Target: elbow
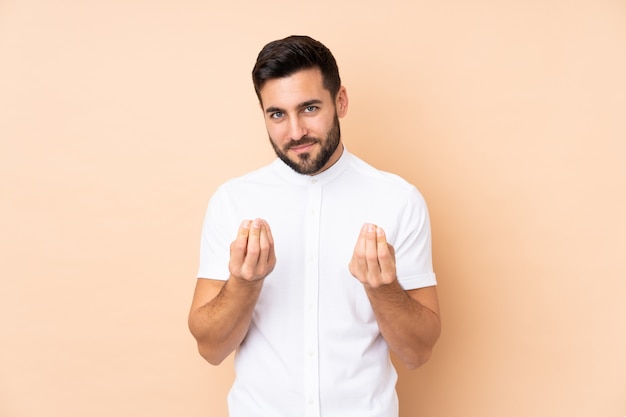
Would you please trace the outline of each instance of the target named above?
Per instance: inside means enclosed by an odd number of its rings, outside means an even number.
[[[206,360],[210,364],[216,366],[221,364],[228,355],[221,354],[220,352],[217,352],[209,346],[203,345],[202,343],[198,343],[198,351],[201,357]]]
[[[420,343],[414,345],[414,349],[407,349],[404,353],[406,354],[401,357],[403,363],[407,369],[414,370],[420,367],[429,361],[432,355],[434,347],[438,340],[441,334],[441,325],[438,317],[435,324],[432,328],[429,336]]]
[[[424,349],[414,354],[409,357],[402,358],[402,362],[407,370],[413,370],[417,369],[423,365],[430,360],[432,353],[432,349]]]
[[[194,338],[196,339],[198,352],[202,358],[206,360],[209,364],[217,366],[227,357],[230,352],[226,352],[213,342],[206,340],[206,338],[201,337],[198,335],[194,334]]]
[[[398,352],[401,360],[405,367],[410,370],[414,370],[422,366],[430,360],[436,343],[440,335],[440,326],[438,326],[429,341],[424,341],[415,345],[411,348],[407,347],[403,352]]]
[[[211,365],[219,365],[228,355],[228,353],[225,354],[218,349],[215,344],[208,340],[205,334],[195,325],[194,321],[190,319],[189,322],[189,329],[197,344],[198,354]]]
[[[405,368],[409,370],[414,370],[420,367],[430,360],[432,352],[432,348],[423,347],[418,350],[408,350],[408,349],[403,352],[396,352],[397,357]]]

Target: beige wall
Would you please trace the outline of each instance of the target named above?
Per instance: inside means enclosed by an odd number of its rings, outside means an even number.
[[[378,167],[400,173],[420,188],[430,205],[434,234],[434,257],[444,318],[444,332],[431,362],[418,371],[400,371],[401,417],[526,417],[530,416],[619,417],[626,415],[626,260],[626,4],[620,0],[538,1],[443,1],[265,2],[1,0],[0,13],[0,417],[225,416],[225,396],[233,376],[231,359],[216,369],[201,361],[185,323],[196,271],[200,227],[208,198],[219,183],[273,159],[248,75],[257,52],[266,41],[294,33],[306,33],[322,40],[336,53],[352,105],[342,128],[349,149]]]

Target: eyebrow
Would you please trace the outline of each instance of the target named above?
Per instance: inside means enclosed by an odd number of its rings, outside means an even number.
[[[302,108],[317,104],[322,104],[322,100],[318,99],[311,99],[298,104],[296,107],[298,108]],[[269,107],[264,111],[269,114],[269,113],[280,112],[285,113],[285,109],[284,109],[277,107],[271,106],[273,107]]]

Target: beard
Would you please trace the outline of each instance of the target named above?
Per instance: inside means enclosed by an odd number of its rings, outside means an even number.
[[[270,137],[270,142],[278,158],[299,174],[310,175],[317,173],[323,168],[330,159],[340,143],[340,127],[338,115],[335,114],[332,127],[327,133],[325,140],[319,138],[308,136],[304,136],[298,140],[292,140],[280,149]],[[297,155],[297,159],[292,159],[286,154],[291,147],[304,145],[317,142],[322,147],[315,158],[308,152]]]

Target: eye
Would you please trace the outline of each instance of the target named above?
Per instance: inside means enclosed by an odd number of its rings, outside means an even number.
[[[309,105],[304,108],[304,112],[307,113],[315,112],[318,108],[317,106],[313,105]]]
[[[281,112],[278,111],[271,113],[270,116],[271,119],[279,119],[283,117],[285,115]]]

